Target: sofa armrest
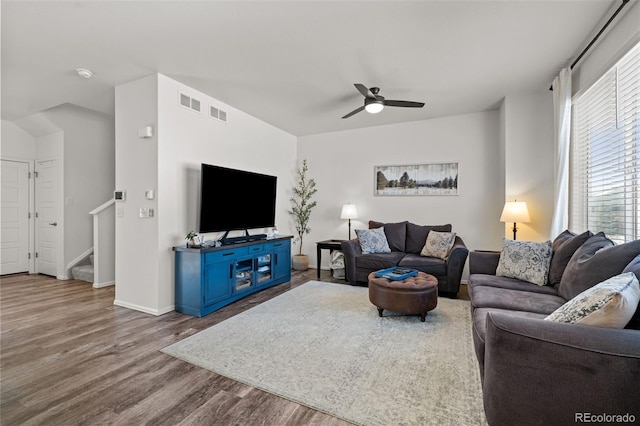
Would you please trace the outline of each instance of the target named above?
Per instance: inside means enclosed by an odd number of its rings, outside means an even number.
[[[485,251],[482,250],[478,251],[472,251],[469,255],[469,274],[480,274],[495,275],[499,261],[500,255],[500,251]]]
[[[348,282],[352,283],[356,283],[356,271],[355,258],[363,253],[358,239],[356,238],[341,243],[341,247],[344,255],[345,267],[345,278]]]
[[[449,253],[447,260],[447,289],[440,289],[455,295],[459,292],[460,283],[467,257],[469,252],[464,242],[460,237],[456,236],[454,244]]]
[[[585,413],[630,414],[640,419],[640,340],[640,332],[636,330],[611,329],[551,322],[540,319],[523,318],[503,313],[488,313],[486,329],[483,392],[484,404],[488,422],[493,426],[508,425],[575,424]]]

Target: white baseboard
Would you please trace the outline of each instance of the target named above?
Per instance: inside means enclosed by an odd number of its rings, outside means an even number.
[[[108,281],[110,282],[98,283],[93,282],[93,288],[101,288],[115,285],[115,281]]]
[[[114,305],[126,308],[135,310],[156,316],[159,316],[171,312],[175,310],[175,306],[170,306],[160,309],[152,309],[147,307],[129,303],[127,302],[120,301],[116,299],[113,303]]]

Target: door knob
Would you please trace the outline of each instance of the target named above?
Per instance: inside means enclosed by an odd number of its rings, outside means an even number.
[[[53,226],[57,226],[57,222],[53,222],[49,223],[49,225]]]

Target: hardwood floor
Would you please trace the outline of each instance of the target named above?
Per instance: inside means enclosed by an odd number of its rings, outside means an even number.
[[[174,312],[157,317],[113,305],[114,287],[95,289],[87,282],[74,280],[62,281],[47,276],[22,274],[0,277],[0,425],[74,425],[78,424],[157,425],[347,425],[344,421],[197,367],[159,352],[163,348],[311,280],[316,279],[316,269],[303,272],[293,272],[291,281],[257,293],[202,318],[197,318]],[[333,279],[328,271],[322,271],[321,280],[344,283]],[[459,296],[466,299],[466,287]]]

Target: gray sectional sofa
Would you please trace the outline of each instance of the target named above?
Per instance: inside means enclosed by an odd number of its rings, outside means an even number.
[[[640,240],[615,246],[603,233],[592,235],[589,231],[578,236],[566,231],[554,241],[547,285],[541,286],[514,278],[496,275],[501,252],[470,252],[470,272],[468,287],[472,307],[474,343],[482,380],[485,411],[489,425],[573,425],[592,415],[626,415],[640,422],[640,314],[638,310],[625,329],[618,329],[544,321],[548,315],[584,290],[623,272],[633,272],[640,280]]]
[[[375,253],[363,254],[358,238],[346,241],[341,244],[345,260],[345,275],[348,282],[354,284],[367,284],[369,273],[383,269],[398,266],[414,269],[433,275],[438,279],[438,291],[440,295],[455,297],[459,291],[462,274],[468,254],[468,250],[462,239],[457,236],[446,260],[420,255],[430,231],[447,232],[452,232],[452,225],[426,226],[417,225],[407,221],[396,223],[385,223],[374,221],[369,221],[369,229],[384,227],[384,231],[391,253]]]

